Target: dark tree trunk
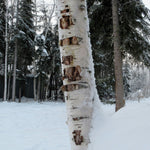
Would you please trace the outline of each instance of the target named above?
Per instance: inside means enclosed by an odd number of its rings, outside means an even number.
[[[11,64],[10,65],[10,71],[8,81],[8,89],[7,93],[8,91],[7,96],[8,101],[10,101],[10,91],[11,87],[10,89],[11,83],[11,74],[12,76]]]
[[[55,99],[57,102],[57,93],[58,95],[57,88],[57,78],[55,76]]]
[[[112,6],[113,22],[113,34],[114,50],[114,60],[115,76],[115,80],[116,88],[115,86],[116,102],[116,111],[117,111],[125,105],[125,101],[123,99],[124,95],[123,82],[122,63],[120,44],[119,27],[118,13],[118,9],[117,4],[118,6],[118,0],[112,0]]]
[[[38,97],[38,102],[40,102],[40,95],[41,87],[40,89],[41,83],[40,75],[39,74],[38,83],[38,95],[37,93]]]
[[[21,87],[19,87],[19,103],[21,103]]]

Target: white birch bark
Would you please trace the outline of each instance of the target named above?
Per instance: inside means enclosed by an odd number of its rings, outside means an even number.
[[[14,59],[13,73],[13,81],[12,94],[12,101],[15,101],[16,87],[16,73],[17,61],[17,57],[18,45],[18,41],[16,38],[15,45]],[[17,0],[17,8],[16,12],[17,10],[16,17],[16,28],[18,25],[18,10],[19,0]]]
[[[37,82],[35,81],[37,81],[36,76],[37,72],[36,71],[36,67],[35,56],[33,59],[33,67],[34,65],[33,69],[34,68],[33,72],[34,76],[33,86],[34,90],[34,99],[36,102],[37,98],[37,90],[36,86]],[[34,0],[35,6],[35,10],[36,14],[35,17],[36,15],[35,20],[35,25],[37,30],[37,2],[38,1]],[[36,52],[36,49],[35,50]]]
[[[59,36],[62,65],[63,83],[62,91],[64,91],[66,104],[67,105],[68,123],[70,133],[70,137],[72,150],[87,150],[90,142],[89,134],[91,126],[92,115],[93,111],[93,106],[94,102],[97,97],[97,93],[95,85],[93,61],[89,36],[89,26],[87,14],[87,8],[85,0],[57,0],[58,12]]]
[[[7,65],[8,61],[7,63],[8,49],[8,24],[7,26],[8,22],[8,1],[6,0],[5,4],[6,2],[6,14],[5,19],[6,23],[5,28],[5,40],[6,44],[5,51],[5,73],[4,88],[4,101],[8,100],[7,99]]]

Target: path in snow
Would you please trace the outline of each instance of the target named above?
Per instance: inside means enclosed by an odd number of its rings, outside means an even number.
[[[5,103],[0,103],[0,149],[3,150],[70,150],[69,135],[67,126],[65,122],[66,122],[66,117],[65,104],[63,103],[45,103],[41,104],[32,102],[33,103],[11,103],[3,102]]]

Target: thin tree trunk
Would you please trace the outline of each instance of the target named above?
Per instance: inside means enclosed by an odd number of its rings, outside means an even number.
[[[59,39],[61,55],[63,80],[63,84],[62,89],[64,92],[66,104],[67,104],[68,124],[70,132],[70,137],[72,150],[87,150],[90,142],[89,133],[91,126],[91,122],[93,111],[93,107],[94,101],[98,99],[97,96],[97,92],[95,86],[94,69],[90,42],[89,35],[89,29],[88,22],[86,1],[80,0],[82,1],[70,0],[58,0],[58,11],[59,35]]]
[[[40,87],[41,85],[40,80],[41,82],[40,76],[39,74],[38,83],[38,89],[37,93],[38,97],[38,102],[40,102],[40,94],[41,88]]]
[[[115,86],[116,102],[116,111],[117,111],[125,105],[124,96],[123,81],[122,64],[121,51],[120,46],[121,48],[120,44],[119,27],[118,13],[118,9],[117,4],[118,6],[118,0],[112,0],[112,6],[113,22],[113,34],[114,40],[113,38],[114,42],[114,60],[115,76],[115,80],[116,88]]]
[[[34,74],[34,79],[33,83],[34,91],[34,99],[36,102],[37,98],[37,91],[36,84],[37,84],[36,80],[37,82],[36,77],[36,68],[35,57],[33,60],[34,72],[33,70]],[[35,6],[36,18],[35,25],[37,29],[37,1],[35,0],[34,3],[35,1]]]
[[[50,26],[52,17],[55,10],[55,0],[53,0],[53,6],[50,13],[48,17],[48,23],[46,23],[45,30],[45,41],[46,43],[47,36]]]
[[[11,68],[11,63],[10,66],[10,71],[8,81],[8,89],[7,98],[9,102],[10,98],[10,87],[11,83],[10,85],[11,81],[11,71],[12,73]]]
[[[21,87],[19,87],[19,101],[17,102],[21,103]]]
[[[13,81],[12,94],[12,101],[15,101],[16,87],[16,72],[17,58],[18,45],[17,38],[16,40],[15,47],[14,60],[13,73]]]
[[[57,80],[55,76],[55,101],[57,101],[58,94],[57,87]]]
[[[12,94],[12,101],[15,101],[16,87],[16,74],[17,60],[18,44],[18,41],[16,37],[15,46],[14,59],[13,73],[13,81]],[[19,0],[17,0],[17,8],[16,12],[17,10],[16,21],[16,28],[18,25],[18,14]]]
[[[5,39],[6,43],[5,54],[5,73],[4,88],[4,101],[8,100],[7,99],[7,65],[8,61],[7,63],[8,51],[8,1],[6,0],[6,15],[5,19],[6,23],[5,28]]]
[[[35,72],[34,75],[34,84],[33,82],[34,86],[34,99],[36,102],[37,98],[37,94],[36,85],[36,81]]]
[[[48,77],[48,79],[45,91],[46,91],[45,94],[45,98],[47,102],[48,99],[48,95],[49,87],[50,77]]]
[[[52,94],[52,77],[53,73],[50,74],[49,87],[49,96],[51,100]]]

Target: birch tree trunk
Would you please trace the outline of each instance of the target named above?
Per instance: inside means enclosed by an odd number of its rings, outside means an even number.
[[[70,137],[72,150],[87,150],[88,146],[90,142],[89,136],[89,132],[91,127],[91,122],[93,110],[93,105],[97,95],[95,86],[93,62],[90,42],[89,35],[90,37],[89,31],[86,1],[84,0],[57,0],[58,12],[59,36],[59,43],[61,54],[63,80],[62,91],[64,91],[65,99],[67,107],[68,120],[68,124],[70,133]]]
[[[8,1],[6,0],[6,15],[5,19],[6,23],[5,28],[5,40],[6,44],[5,53],[5,73],[4,88],[4,101],[8,100],[7,99],[7,64],[8,50]]]
[[[16,74],[17,60],[18,44],[18,41],[16,37],[15,46],[14,59],[13,73],[13,80],[12,93],[12,101],[15,101],[16,87]],[[17,8],[16,12],[17,10],[16,21],[16,28],[18,25],[18,10],[19,0],[17,0]]]
[[[117,8],[118,2],[118,0],[112,0],[112,6],[113,22],[113,34],[114,40],[113,38],[114,44],[114,59],[115,75],[115,80],[116,88],[115,86],[116,102],[116,111],[117,111],[125,105],[125,101],[123,100],[124,96],[123,81],[122,64],[121,52],[120,48],[121,46],[120,42],[119,29],[118,10],[118,6]]]
[[[13,72],[13,80],[12,93],[12,101],[15,101],[16,87],[16,73],[17,59],[17,55],[18,47],[18,43],[16,39],[15,46],[14,59]]]
[[[33,86],[34,90],[34,99],[36,102],[37,98],[37,89],[36,84],[37,86],[36,72],[36,67],[35,56],[33,59],[33,64],[34,68],[33,72],[34,76]],[[36,15],[35,21],[35,25],[37,30],[37,2],[38,1],[34,0],[35,6],[35,10],[36,14],[35,17]]]

